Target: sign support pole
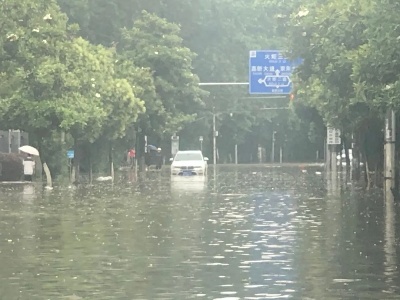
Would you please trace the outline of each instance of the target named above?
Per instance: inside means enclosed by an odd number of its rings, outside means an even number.
[[[331,172],[331,155],[330,146],[326,144],[325,145],[325,169],[327,173]]]
[[[72,183],[72,160],[73,159],[69,158],[69,175],[70,183]]]
[[[74,178],[73,174],[72,159],[73,159],[75,155],[75,151],[72,149],[71,149],[67,151],[67,156],[69,160],[69,171],[70,183],[72,183]]]
[[[332,176],[337,176],[337,158],[336,145],[330,145],[331,149],[331,156]]]
[[[337,155],[336,146],[341,144],[341,139],[340,137],[341,133],[339,129],[336,129],[328,126],[327,128],[326,151],[326,170],[327,172],[331,172],[334,174],[331,176],[336,176],[337,170]]]

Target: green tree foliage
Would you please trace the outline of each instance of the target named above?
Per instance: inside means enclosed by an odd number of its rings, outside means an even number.
[[[292,17],[292,27],[290,33],[289,48],[293,57],[300,57],[305,61],[298,69],[297,96],[305,100],[311,105],[317,108],[324,118],[326,122],[338,127],[342,128],[354,118],[352,109],[354,94],[352,75],[353,64],[351,53],[361,45],[365,43],[365,39],[362,33],[365,28],[366,17],[365,13],[366,9],[357,1],[335,1],[324,5],[316,4],[301,8]]]
[[[3,3],[0,12],[2,20],[0,47],[2,88],[1,89],[1,115],[2,127],[23,129],[29,133],[39,147],[43,144],[43,139],[52,137],[54,131],[70,132],[74,138],[89,140],[93,141],[101,135],[107,135],[110,139],[119,137],[125,133],[125,128],[136,120],[139,112],[143,111],[143,103],[134,96],[136,91],[128,80],[115,74],[116,51],[92,44],[79,37],[75,37],[76,27],[67,27],[67,18],[53,1],[10,1]],[[52,153],[50,149],[41,149],[44,157]]]
[[[399,78],[400,56],[400,47],[398,42],[400,34],[397,18],[397,14],[400,4],[396,1],[391,1],[387,0],[377,4],[371,5],[371,9],[368,15],[368,25],[363,34],[367,42],[354,52],[352,58],[354,62],[353,73],[356,94],[359,101],[366,102],[372,107],[378,109],[389,107],[399,110],[399,94],[400,83]]]
[[[121,152],[132,146],[137,132],[142,139],[145,133],[150,139],[167,146],[172,133],[177,132],[181,137],[182,145],[187,148],[199,147],[198,137],[203,135],[205,152],[210,149],[212,112],[216,114],[219,152],[226,162],[232,155],[236,143],[245,154],[242,161],[255,161],[258,144],[270,151],[274,131],[276,147],[284,147],[289,159],[313,159],[315,151],[321,149],[326,123],[340,127],[347,136],[354,134],[365,147],[374,148],[370,142],[364,142],[367,132],[376,132],[378,144],[382,112],[389,107],[397,109],[399,88],[398,77],[399,60],[397,15],[398,5],[395,0],[385,0],[378,4],[373,1],[315,0],[300,1],[296,0],[207,0],[195,2],[180,0],[97,0],[19,1],[5,0],[0,9],[0,124],[4,128],[19,128],[29,131],[32,137],[48,147],[63,132],[67,132],[67,147],[71,144],[71,137],[81,142],[81,148],[107,153],[112,145]],[[272,99],[249,99],[246,86],[218,86],[199,88],[199,82],[246,82],[248,78],[248,52],[255,49],[286,49],[291,58],[303,58],[303,64],[299,67],[295,82],[296,96],[291,110],[269,110],[264,108],[288,106],[288,98]]]
[[[51,126],[53,121],[57,120],[56,105],[52,98],[53,91],[45,88],[47,78],[43,71],[56,68],[52,60],[62,48],[62,41],[67,39],[66,16],[61,13],[53,1],[48,4],[38,3],[31,1],[10,1],[3,2],[0,8],[0,12],[2,23],[0,37],[0,62],[2,87],[1,92],[1,120],[4,126],[10,126],[26,130],[31,128],[40,129],[45,129]]]
[[[164,19],[144,11],[139,19],[134,22],[134,27],[130,30],[124,29],[122,33],[122,48],[124,57],[133,60],[136,66],[151,70],[153,77],[156,94],[152,104],[149,108],[147,116],[150,120],[148,127],[142,129],[149,133],[156,133],[165,132],[170,134],[180,130],[185,122],[193,120],[203,103],[201,97],[204,94],[198,86],[199,81],[197,76],[192,72],[192,62],[194,55],[188,48],[183,46],[183,41],[180,35],[180,31],[179,26],[168,22]]]
[[[398,2],[389,0],[380,2],[355,0],[347,1],[340,0],[330,1],[314,1],[310,0],[294,10],[291,16],[291,21],[287,29],[289,37],[288,49],[293,57],[301,57],[305,60],[298,70],[296,85],[297,98],[303,103],[317,109],[324,119],[326,124],[331,124],[342,129],[345,133],[353,133],[356,143],[363,153],[370,170],[374,169],[377,174],[383,163],[383,117],[386,109],[399,109],[398,93],[399,89],[399,53],[398,39],[399,33],[396,13],[399,7]],[[344,140],[350,137],[345,135]]]

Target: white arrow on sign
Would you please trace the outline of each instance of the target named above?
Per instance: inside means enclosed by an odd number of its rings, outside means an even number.
[[[279,76],[278,74],[280,73],[278,69],[276,72],[277,75],[275,76],[268,76],[268,75],[263,78],[259,78],[258,82],[259,84],[263,84],[267,87],[275,87],[277,88],[282,87],[286,87],[290,86],[291,83],[290,78],[289,76]],[[273,78],[277,79],[279,78],[286,79],[286,82],[283,84],[277,84],[277,82],[275,81],[271,81],[267,82],[268,77],[269,78]],[[283,83],[284,81],[280,82]]]

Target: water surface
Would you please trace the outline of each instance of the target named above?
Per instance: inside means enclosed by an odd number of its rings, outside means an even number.
[[[0,299],[8,300],[65,299],[223,299],[397,299],[400,292],[397,221],[398,208],[393,204],[385,205],[379,192],[365,192],[348,183],[327,181],[317,168],[303,171],[299,168],[221,167],[215,171],[211,168],[206,179],[181,177],[171,180],[167,171],[151,172],[139,178],[123,175],[117,184],[98,183],[91,187],[57,187],[51,191],[44,191],[38,185],[0,185]]]

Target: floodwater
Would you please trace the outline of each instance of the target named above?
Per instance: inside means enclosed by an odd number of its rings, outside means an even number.
[[[215,171],[210,167],[208,178],[179,177],[171,181],[167,170],[160,172],[150,172],[137,179],[133,176],[123,176],[117,184],[102,182],[90,187],[58,187],[46,192],[39,185],[0,185],[0,300],[91,299],[228,299],[399,299],[400,295],[398,220],[398,207],[392,203],[385,205],[380,191],[365,192],[356,186],[339,181],[327,180],[317,167],[302,172],[299,167],[287,168],[243,167],[220,167]]]

